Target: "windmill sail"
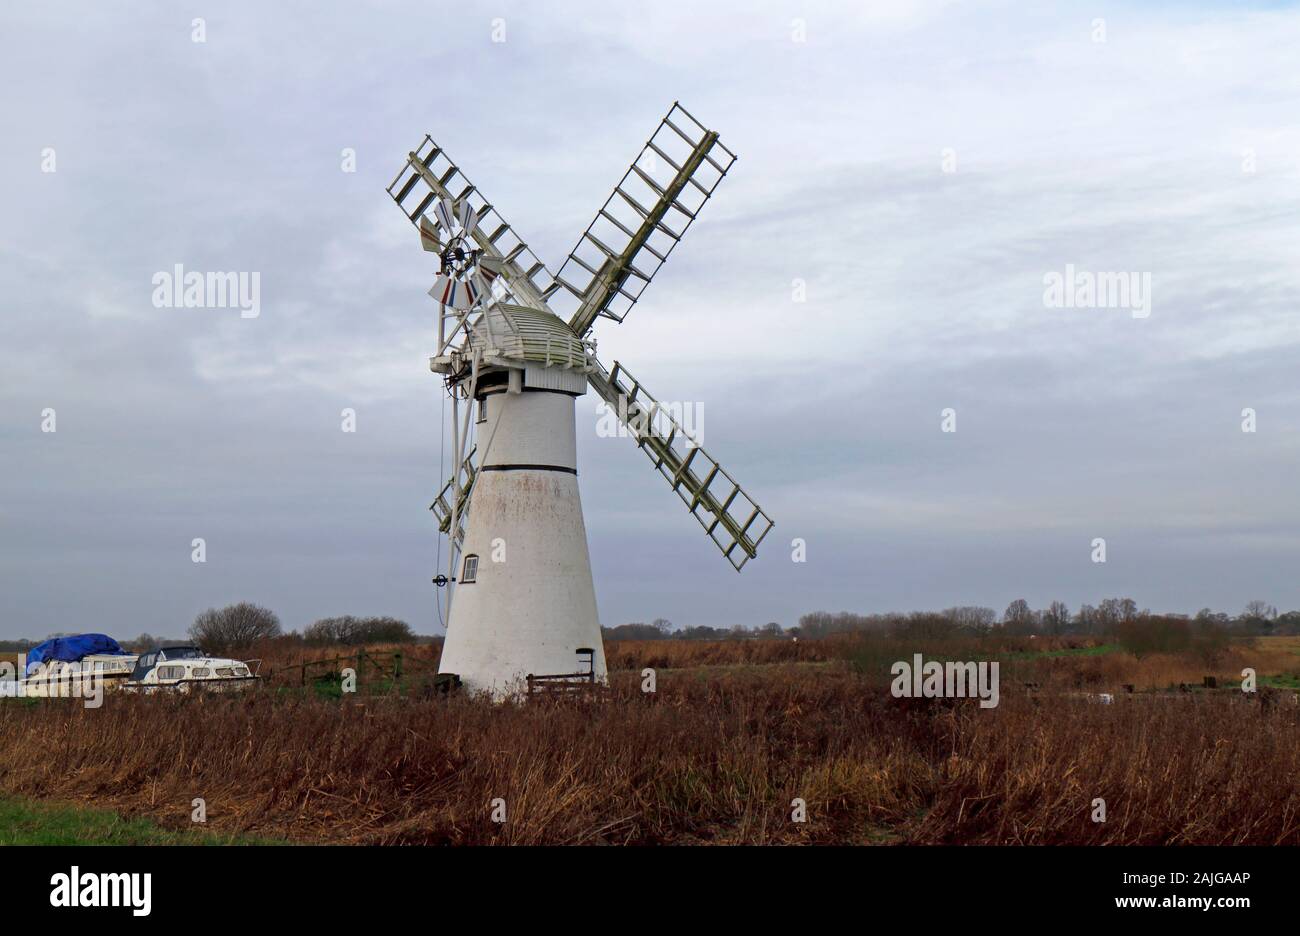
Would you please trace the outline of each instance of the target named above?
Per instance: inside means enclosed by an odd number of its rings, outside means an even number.
[[[706,128],[675,103],[590,224],[544,294],[554,312],[567,320],[576,333],[584,336],[599,316],[621,322],[682,237],[737,157],[718,140],[718,134]]]
[[[598,362],[589,376],[590,383],[630,430],[639,445],[731,564],[739,571],[748,560],[755,557],[758,546],[774,523],[734,480],[630,374],[615,360],[613,371],[608,373]]]
[[[454,507],[457,520],[457,530],[452,540],[453,548],[458,550],[463,543],[466,517],[476,474],[475,459],[476,447],[471,449],[464,459],[460,467],[459,478],[455,475],[448,479],[431,505],[429,509],[434,512],[440,532],[447,533],[450,528]],[[459,480],[459,496],[455,495]]]

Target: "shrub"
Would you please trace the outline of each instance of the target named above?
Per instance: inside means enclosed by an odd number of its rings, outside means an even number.
[[[1154,615],[1148,615],[1118,622],[1114,627],[1115,638],[1122,648],[1139,659],[1153,653],[1174,653],[1188,648],[1191,643],[1191,624],[1185,619]]]
[[[390,617],[357,617],[346,615],[321,619],[304,629],[303,636],[304,642],[312,646],[339,644],[350,646],[384,643],[407,643],[415,640],[415,636],[406,622]]]

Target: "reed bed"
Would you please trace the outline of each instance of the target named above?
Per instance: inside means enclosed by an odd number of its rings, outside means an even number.
[[[269,687],[239,696],[111,696],[95,711],[63,700],[0,704],[0,792],[107,806],[178,828],[189,826],[194,797],[205,799],[209,831],[279,836],[302,842],[459,844],[866,843],[1300,843],[1300,707],[1229,693],[1119,695],[1109,706],[1090,701],[1086,692],[1022,692],[1004,684],[1000,706],[982,710],[975,701],[894,699],[882,683],[845,660],[804,657],[768,664],[660,671],[655,694],[642,693],[636,649],[612,648],[622,661],[603,700],[493,704],[470,696],[364,695],[334,699]],[[1106,799],[1107,822],[1091,821],[1095,798]],[[791,821],[796,799],[806,803],[807,822]]]

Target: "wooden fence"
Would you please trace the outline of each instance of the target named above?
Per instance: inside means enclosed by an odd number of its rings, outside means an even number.
[[[415,656],[404,655],[402,651],[377,651],[361,648],[350,654],[314,660],[303,659],[299,664],[281,665],[270,669],[265,677],[268,682],[305,687],[308,683],[323,679],[341,679],[343,669],[353,668],[359,684],[368,677],[400,684],[404,677],[437,675],[437,666],[434,661]]]

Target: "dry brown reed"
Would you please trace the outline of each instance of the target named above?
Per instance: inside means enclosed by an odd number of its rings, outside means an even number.
[[[268,687],[239,697],[110,697],[98,711],[60,700],[0,705],[0,792],[104,805],[180,828],[188,825],[193,797],[206,799],[210,829],[311,841],[397,843],[762,843],[985,842],[1147,844],[1162,843],[1300,843],[1300,706],[1262,704],[1238,693],[1120,695],[1108,706],[1071,691],[1027,693],[1004,685],[1000,707],[985,710],[972,701],[893,699],[886,688],[844,663],[797,656],[794,662],[660,672],[655,695],[641,693],[639,673],[619,670],[606,700],[493,705],[470,697],[351,696],[342,701]],[[642,647],[616,646],[610,655],[635,670]],[[693,650],[673,662],[688,665],[705,653],[747,654],[755,649]],[[1107,822],[1090,820],[1094,798],[1106,799]],[[807,802],[808,822],[791,822],[794,799]],[[504,799],[508,821],[493,823],[491,801]]]

